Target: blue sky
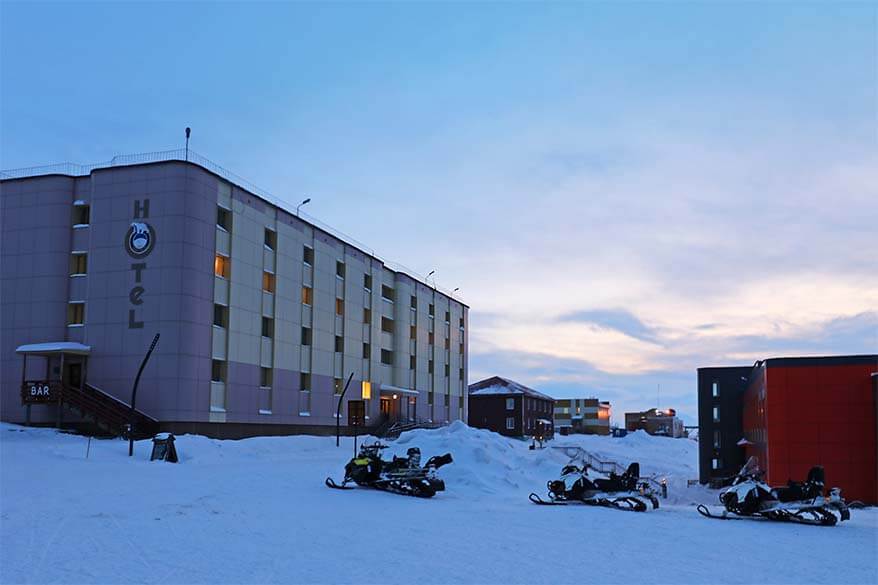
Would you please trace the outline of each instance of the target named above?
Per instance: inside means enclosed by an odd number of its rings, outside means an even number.
[[[309,213],[422,274],[434,269],[440,285],[460,289],[472,309],[470,380],[499,373],[558,396],[595,396],[613,401],[616,420],[624,410],[654,406],[659,383],[662,406],[676,407],[692,422],[695,411],[695,367],[745,363],[770,356],[878,352],[878,61],[878,7],[869,3],[246,3],[0,3],[0,168],[64,161],[95,162],[120,154],[180,147],[183,127],[193,127],[192,148],[293,204],[310,196]]]

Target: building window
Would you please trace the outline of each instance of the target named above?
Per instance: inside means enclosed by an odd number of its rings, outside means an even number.
[[[721,433],[719,430],[715,430],[714,433],[714,441],[713,441],[715,450],[716,449],[720,449],[721,447]]]
[[[465,318],[461,317],[459,319],[459,329],[464,329],[464,319]]]
[[[344,314],[344,300],[340,298],[336,298],[335,303],[335,313],[340,316]]]
[[[718,406],[713,407],[713,422],[720,422],[720,410]]]
[[[87,254],[83,252],[76,252],[71,255],[70,264],[70,276],[83,275],[87,274]]]
[[[334,348],[336,353],[342,353],[344,350],[344,338],[341,336],[336,335],[335,338],[335,346]]]
[[[450,313],[451,312],[447,311],[445,313],[445,322],[446,324],[450,323]]]
[[[417,333],[417,329],[415,325],[411,325],[410,328],[410,339],[412,340],[416,339]]]
[[[717,458],[713,458],[712,461],[712,468],[713,470],[717,470],[721,468],[722,464],[721,459]]]
[[[410,307],[413,309],[417,309],[417,297],[414,295],[412,295],[410,301]]]
[[[361,398],[364,400],[371,400],[371,382],[365,380],[361,382]]]
[[[307,392],[311,390],[311,373],[301,372],[300,375],[300,391]]]
[[[224,278],[229,278],[230,270],[230,258],[226,256],[220,254],[216,254],[215,259],[215,275]]]
[[[303,286],[302,289],[302,304],[309,306],[313,305],[313,290],[311,287]]]
[[[507,417],[506,420],[506,429],[509,430],[514,430],[515,426],[515,421],[514,417]]]
[[[370,359],[371,357],[371,345],[368,343],[363,343],[363,348],[362,355],[363,359]]]
[[[345,277],[346,269],[345,263],[341,261],[336,261],[336,276],[342,279],[346,278]]]
[[[371,309],[368,308],[364,308],[363,315],[363,323],[370,324],[371,322]]]
[[[386,285],[382,285],[381,292],[382,299],[386,300],[390,302],[394,302],[394,291],[391,287]]]
[[[260,387],[264,388],[268,388],[272,387],[273,379],[273,371],[271,368],[262,367],[260,370]]]
[[[515,402],[514,398],[507,398],[506,401],[506,410],[514,410],[515,406]]]
[[[216,226],[228,232],[232,231],[231,230],[231,211],[218,205],[217,210],[217,215]]]
[[[432,390],[428,391],[428,405],[431,406],[434,404],[434,393]]]
[[[450,350],[450,340],[449,338],[445,338],[444,343],[444,347],[446,350]]]
[[[430,345],[434,345],[435,337],[435,336],[434,332],[430,331],[432,332],[428,332],[428,344]]]
[[[273,294],[275,291],[276,279],[275,275],[267,271],[263,271],[263,280],[262,287],[264,291]]]
[[[214,304],[214,316],[213,325],[223,328],[227,328],[228,324],[228,307],[218,304]]]
[[[717,397],[719,397],[719,384],[717,381],[713,381],[712,386],[712,396],[716,398]]]
[[[434,362],[432,359],[428,361],[428,373],[433,374],[434,372]]]
[[[450,376],[450,365],[446,363],[444,366],[444,375],[446,378]]]
[[[267,317],[262,317],[262,337],[273,338],[274,334],[274,319]]]
[[[464,380],[464,370],[463,368],[459,368],[459,380]]]
[[[68,326],[73,326],[84,325],[85,302],[68,302],[67,322]]]
[[[334,378],[333,382],[334,394],[337,395],[341,395],[343,391],[344,387],[344,380],[341,378]]]
[[[382,316],[381,321],[381,330],[389,333],[393,333],[394,320]]]
[[[383,349],[381,351],[381,363],[387,365],[393,365],[393,352],[389,350]]]
[[[416,368],[416,356],[412,355],[411,357],[410,355],[410,368],[411,370],[415,370]]]
[[[303,262],[309,266],[313,266],[314,262],[314,249],[308,246],[303,246]]]
[[[430,318],[434,318],[435,314],[435,308],[434,304],[430,303],[428,309],[428,317]]]
[[[464,354],[464,343],[460,343],[459,346],[459,354]]]
[[[72,221],[74,227],[85,226],[90,224],[90,205],[75,205],[73,209],[73,216]]]
[[[303,326],[301,329],[301,346],[308,346],[312,345],[312,329],[308,327]]]
[[[364,289],[369,292],[371,292],[372,288],[372,276],[369,274],[364,274]]]
[[[300,416],[310,416],[311,412],[311,394],[310,390],[302,389],[299,394],[300,398],[299,413]],[[302,374],[309,377],[311,376],[308,374]]]
[[[277,234],[275,231],[265,227],[264,236],[264,247],[272,250],[276,250],[277,244]]]
[[[219,360],[212,360],[211,379],[214,382],[226,382],[226,362]]]

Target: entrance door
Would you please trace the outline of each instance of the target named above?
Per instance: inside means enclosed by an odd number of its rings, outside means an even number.
[[[82,363],[71,363],[65,365],[65,381],[67,385],[75,388],[79,388],[81,384],[82,367]]]
[[[382,417],[390,419],[392,410],[392,403],[390,398],[381,397],[380,402],[380,410]]]

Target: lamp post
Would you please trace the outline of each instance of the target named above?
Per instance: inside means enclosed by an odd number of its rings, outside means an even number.
[[[424,280],[427,281],[428,286],[429,284],[429,278],[435,273],[435,269],[429,272]],[[435,290],[435,277],[434,279],[434,283],[433,287]]]
[[[296,210],[296,216],[299,217],[299,211],[301,207],[311,202],[311,198],[306,198],[306,199],[301,202],[301,203],[297,205]]]
[[[188,163],[189,140],[191,132],[191,128],[186,126],[185,131],[185,159]]]

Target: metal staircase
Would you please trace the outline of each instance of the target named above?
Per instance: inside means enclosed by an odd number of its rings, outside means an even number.
[[[60,398],[63,405],[79,413],[83,419],[90,419],[101,430],[113,436],[126,436],[131,413],[129,405],[94,386],[86,384],[82,389],[64,384],[61,389],[61,394]],[[159,424],[157,420],[136,409],[133,414],[134,438],[139,439],[153,437],[159,430]]]

